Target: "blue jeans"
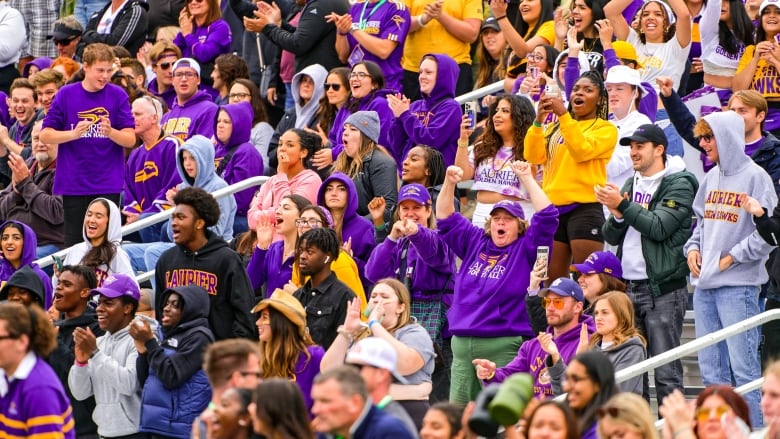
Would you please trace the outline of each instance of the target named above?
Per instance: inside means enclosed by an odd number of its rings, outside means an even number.
[[[234,237],[249,230],[247,216],[236,215],[234,218],[233,229],[233,235]]]
[[[700,369],[704,385],[719,384],[738,386],[746,384],[761,377],[761,370],[758,356],[759,328],[754,328],[735,335],[723,341],[700,350],[698,354]],[[698,338],[743,321],[758,314],[759,286],[725,286],[713,289],[696,289],[694,293],[695,327],[696,338]],[[750,410],[751,421],[753,426],[763,425],[759,390],[743,395]]]
[[[291,83],[286,83],[284,84],[285,88],[285,103],[284,105],[285,111],[295,107],[295,99],[294,99],[291,87]]]
[[[37,246],[36,251],[36,260],[46,257],[60,250],[58,246],[51,244],[45,245]],[[49,276],[53,276],[53,265],[49,265],[41,269]]]
[[[669,144],[666,149],[667,154],[682,157],[684,156],[684,147],[682,139],[672,123],[668,123],[670,124],[663,129]],[[656,121],[669,120],[669,115],[665,109],[657,109]]]
[[[141,242],[145,243],[149,243],[158,242],[161,240],[162,226],[166,224],[166,221],[162,221],[147,227],[138,231],[141,238]],[[144,213],[139,216],[139,220],[146,218],[157,213]]]
[[[131,243],[123,244],[122,248],[130,259],[132,268],[136,272],[144,273],[155,269],[156,263],[162,253],[176,244],[163,242],[155,242],[153,243]]]
[[[652,297],[649,284],[628,284],[627,293],[631,299],[634,306],[636,326],[644,335],[647,341],[648,357],[658,355],[679,346],[688,298],[687,287],[671,291],[657,297]],[[665,397],[676,389],[684,390],[682,360],[677,360],[656,368],[654,376],[658,404],[660,405]]]
[[[86,28],[90,18],[93,14],[100,11],[107,4],[107,0],[76,0],[74,8],[74,14],[79,22]]]

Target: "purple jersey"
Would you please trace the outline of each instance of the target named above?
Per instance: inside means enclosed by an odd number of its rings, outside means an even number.
[[[383,71],[386,83],[385,88],[400,91],[403,73],[401,65],[401,59],[405,40],[410,28],[410,10],[399,0],[381,0],[377,2],[358,2],[351,7],[349,13],[352,18],[353,26],[358,27],[368,34],[379,39],[397,42],[397,45],[388,57],[384,60],[360,46],[350,33],[347,37],[350,53],[348,62],[351,66],[361,61],[371,61],[376,63]]]
[[[178,138],[166,135],[151,145],[142,145],[131,153],[127,161],[124,192],[124,206],[123,211],[138,213],[156,213],[162,211],[168,203],[166,199],[167,191],[177,186],[181,181],[175,165],[178,146],[182,143]]]
[[[104,116],[108,117],[113,128],[118,130],[135,127],[127,93],[115,84],[107,84],[101,91],[89,92],[84,89],[81,82],[62,87],[55,96],[50,109],[43,122],[43,128],[51,128],[58,131],[67,131],[73,129],[81,120],[94,123],[79,139],[58,145],[57,170],[54,178],[53,193],[59,195],[69,195],[74,196],[121,193],[124,181],[124,149],[99,132],[97,122]]]

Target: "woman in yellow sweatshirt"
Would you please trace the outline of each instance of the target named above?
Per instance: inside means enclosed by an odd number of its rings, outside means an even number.
[[[601,76],[593,70],[583,73],[573,86],[569,100],[569,110],[565,107],[560,96],[543,94],[539,103],[536,119],[526,135],[524,143],[525,157],[530,163],[544,166],[542,188],[559,211],[559,226],[556,232],[548,272],[548,279],[568,276],[571,263],[582,263],[592,252],[604,249],[601,228],[604,222],[603,211],[595,196],[594,186],[606,184],[606,166],[611,157],[617,141],[618,129],[607,120],[607,93]],[[557,122],[543,129],[542,123],[551,111],[559,117]]]

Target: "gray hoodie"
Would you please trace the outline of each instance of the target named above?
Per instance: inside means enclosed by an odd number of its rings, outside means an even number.
[[[686,255],[692,250],[700,250],[702,259],[701,273],[699,278],[692,277],[692,282],[697,284],[697,288],[708,289],[730,286],[750,285],[757,286],[767,282],[768,278],[765,264],[772,247],[761,238],[757,231],[751,215],[740,206],[737,200],[740,193],[744,192],[757,200],[769,212],[776,206],[778,199],[770,176],[744,153],[744,120],[733,111],[708,114],[704,118],[713,131],[719,155],[718,165],[709,171],[702,181],[693,203],[693,208],[697,221],[692,235],[683,248]],[[735,262],[724,271],[719,271],[719,260],[727,255],[731,255]]]
[[[138,433],[141,408],[141,400],[136,371],[136,362],[138,354],[132,338],[126,327],[113,334],[107,333],[97,339],[98,352],[88,362],[86,366],[81,367],[74,364],[69,371],[68,384],[74,397],[78,400],[84,400],[94,394],[96,405],[92,418],[97,426],[99,436],[114,437]]]

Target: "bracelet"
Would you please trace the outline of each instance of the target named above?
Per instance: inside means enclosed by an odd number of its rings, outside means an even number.
[[[426,23],[423,22],[423,15],[425,14],[421,14],[417,16],[417,22],[420,28],[421,27],[425,27]]]
[[[486,379],[486,380],[490,380],[494,378],[496,373],[495,369]]]
[[[495,20],[496,22],[502,19],[508,18],[507,17],[507,15],[503,15],[499,17],[496,17]]]
[[[75,360],[74,363],[77,367],[86,367],[88,364],[88,362],[81,362],[77,360]]]
[[[543,126],[540,123],[535,120],[533,122],[533,126],[541,128]]]
[[[460,148],[468,148],[468,145],[469,147],[467,140],[466,142],[462,142],[458,141],[457,146]]]
[[[373,325],[379,323],[379,321],[375,319],[373,319],[368,322],[368,328],[371,329],[372,329]]]
[[[337,334],[344,336],[351,344],[354,340],[354,335],[348,331],[346,329],[344,325],[340,325],[337,329]]]

